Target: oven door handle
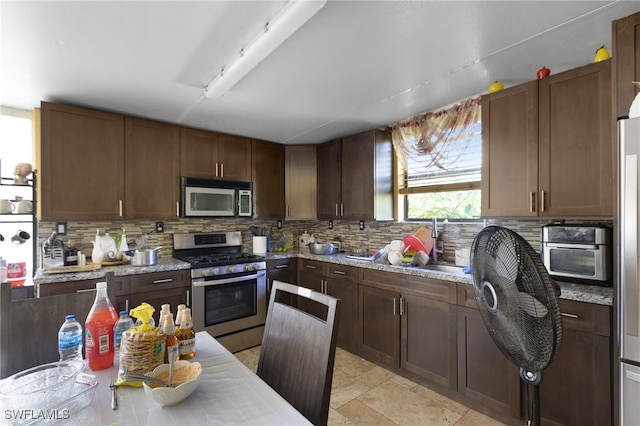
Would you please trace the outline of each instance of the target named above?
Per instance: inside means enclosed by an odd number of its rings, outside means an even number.
[[[212,280],[206,280],[205,278],[201,278],[193,279],[192,282],[193,287],[204,287],[212,285],[216,285],[232,283],[244,281],[252,279],[258,279],[266,275],[266,271],[259,271],[258,273],[250,275],[245,275],[229,278],[218,279]]]

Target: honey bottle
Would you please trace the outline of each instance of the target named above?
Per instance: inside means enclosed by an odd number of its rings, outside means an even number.
[[[183,311],[186,306],[185,304],[179,304],[177,308],[177,312],[175,322],[176,327],[178,328],[180,327],[180,323],[182,316]]]
[[[172,317],[169,315],[164,315],[163,319],[162,328],[163,333],[166,337],[164,360],[165,364],[169,363],[169,357],[173,356],[175,362],[179,356],[179,340],[177,336],[175,326]]]
[[[193,358],[195,355],[195,332],[193,331],[191,313],[190,308],[184,308],[182,312],[179,331],[178,332],[180,360],[187,360]]]

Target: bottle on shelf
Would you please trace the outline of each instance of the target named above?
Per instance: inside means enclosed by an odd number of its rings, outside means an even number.
[[[78,251],[75,245],[75,240],[69,239],[67,247],[64,253],[64,266],[78,265]]]
[[[190,308],[185,307],[182,312],[179,331],[178,329],[179,349],[180,359],[185,360],[192,359],[195,355],[195,333],[192,327],[192,321]]]
[[[125,228],[123,227],[120,241],[118,249],[119,253],[123,253],[129,251],[126,234],[125,232]]]
[[[121,341],[123,333],[133,327],[134,323],[132,319],[128,314],[126,310],[120,311],[119,317],[117,321],[114,326],[114,365],[117,367],[119,364],[119,354]]]
[[[107,294],[107,282],[98,282],[96,285],[97,293],[92,307],[85,323],[85,353],[88,364],[91,370],[95,371],[108,368],[113,364],[114,354],[114,326],[119,316],[110,301]]]
[[[91,258],[93,264],[97,264],[101,263],[105,261],[105,253],[102,247],[101,238],[99,232],[99,228],[96,231],[96,237],[93,243],[93,247],[92,251]]]
[[[105,231],[105,234],[100,238],[101,244],[102,249],[104,253],[104,260],[111,262],[116,260],[117,250],[114,239],[110,236],[109,232]]]
[[[82,349],[83,347],[83,333],[81,324],[76,319],[75,315],[71,314],[65,317],[65,321],[59,330],[58,335],[58,348],[60,357],[60,361],[77,360],[83,361]]]
[[[3,259],[0,255],[0,283],[6,282],[8,281],[7,268],[7,263],[5,259]]]

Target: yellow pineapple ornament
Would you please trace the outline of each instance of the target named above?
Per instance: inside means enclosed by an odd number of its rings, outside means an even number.
[[[599,48],[596,51],[594,59],[594,63],[609,59],[611,57],[608,51],[604,45]]]

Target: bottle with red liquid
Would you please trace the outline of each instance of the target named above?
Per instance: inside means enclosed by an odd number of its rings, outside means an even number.
[[[118,314],[108,298],[106,282],[98,282],[96,285],[97,292],[95,300],[86,320],[85,325],[85,357],[91,370],[95,371],[108,368],[113,364],[114,356],[114,325],[118,318]]]

